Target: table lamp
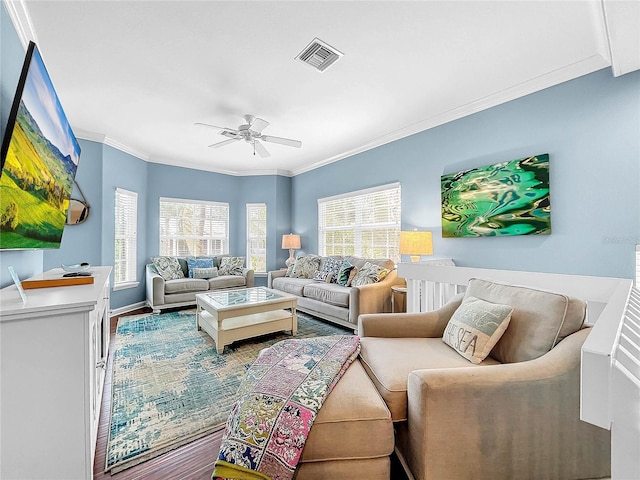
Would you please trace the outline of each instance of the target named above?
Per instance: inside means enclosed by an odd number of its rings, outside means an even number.
[[[282,236],[282,249],[289,249],[290,257],[285,261],[285,265],[288,267],[295,262],[294,251],[296,249],[301,249],[300,235],[294,234],[286,234]]]
[[[400,231],[400,239],[399,254],[407,254],[411,256],[411,261],[415,262],[419,261],[421,255],[433,255],[432,232],[428,231]]]

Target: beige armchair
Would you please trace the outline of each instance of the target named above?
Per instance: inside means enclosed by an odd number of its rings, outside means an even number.
[[[360,315],[361,362],[391,411],[396,431],[396,452],[411,476],[418,480],[492,479],[581,479],[602,478],[610,475],[610,433],[580,420],[580,379],[581,347],[591,329],[583,326],[586,306],[584,302],[563,295],[472,278],[464,294],[459,294],[443,307],[432,312]],[[489,355],[479,364],[472,363],[441,340],[451,317],[467,296],[514,307],[508,327]]]

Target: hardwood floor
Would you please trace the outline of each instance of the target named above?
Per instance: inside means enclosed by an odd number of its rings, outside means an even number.
[[[112,362],[113,357],[115,333],[118,317],[112,317],[111,322],[111,340],[109,350],[109,355],[101,408],[96,449],[93,480],[162,480],[166,479],[177,480],[210,480],[213,467],[221,442],[222,431],[216,432],[177,449],[115,474],[104,472],[106,461],[106,450],[108,437],[110,417]],[[396,458],[392,455],[391,480],[407,480],[406,475]],[[145,308],[125,314],[130,315],[151,312]]]

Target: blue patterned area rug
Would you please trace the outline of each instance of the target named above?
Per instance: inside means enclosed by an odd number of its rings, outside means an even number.
[[[197,331],[195,321],[195,309],[154,315],[148,314],[120,317],[116,333],[112,377],[111,419],[106,458],[106,470],[115,473],[162,454],[222,428],[236,398],[236,391],[246,371],[262,349],[291,336],[282,332],[237,342],[225,347],[223,355],[217,354],[214,341],[203,331]],[[352,332],[298,312],[298,332],[295,338],[305,338],[326,335],[347,334]]]

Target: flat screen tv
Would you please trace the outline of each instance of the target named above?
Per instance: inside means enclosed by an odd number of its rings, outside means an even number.
[[[1,146],[0,201],[0,249],[36,249],[59,248],[66,221],[68,207],[80,156],[80,148],[66,117],[40,54],[35,44],[30,41]]]
[[[443,238],[497,236],[540,235],[551,233],[551,212],[549,191],[549,154],[541,154],[535,156],[504,162],[441,176],[442,234]]]

